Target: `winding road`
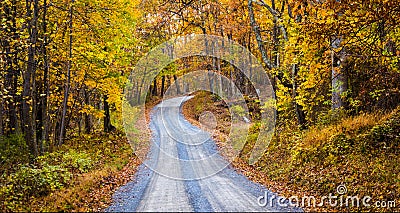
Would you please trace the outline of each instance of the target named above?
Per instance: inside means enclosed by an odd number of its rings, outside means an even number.
[[[176,211],[185,212],[194,211],[198,212],[229,211],[259,211],[263,212],[276,211],[303,211],[294,207],[287,207],[287,201],[278,203],[276,198],[270,205],[261,206],[259,198],[267,193],[270,196],[278,196],[260,185],[250,181],[244,176],[235,172],[218,153],[216,146],[209,133],[194,126],[187,121],[180,112],[182,103],[191,97],[186,96],[165,100],[154,108],[151,115],[150,127],[153,133],[153,138],[150,151],[145,162],[140,166],[133,180],[117,190],[113,197],[113,204],[104,211],[136,211],[141,212],[150,211],[165,212]]]

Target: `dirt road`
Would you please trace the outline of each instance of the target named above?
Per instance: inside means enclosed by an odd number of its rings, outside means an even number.
[[[186,211],[274,211],[301,211],[301,209],[286,206],[286,204],[278,205],[278,199],[274,199],[271,205],[261,206],[260,196],[264,196],[266,191],[270,196],[277,196],[260,185],[252,182],[242,175],[235,172],[218,153],[214,142],[208,133],[190,124],[180,112],[181,104],[190,97],[179,97],[165,100],[153,109],[150,126],[153,132],[152,147],[147,160],[140,166],[135,179],[119,189],[113,196],[114,203],[105,211]]]

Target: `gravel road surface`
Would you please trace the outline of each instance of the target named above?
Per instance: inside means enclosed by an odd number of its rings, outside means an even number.
[[[146,160],[139,168],[133,180],[117,190],[113,197],[113,204],[104,211],[136,211],[140,212],[151,211],[174,212],[178,211],[182,212],[194,211],[198,212],[223,211],[253,211],[269,212],[274,211],[303,211],[298,208],[288,206],[288,201],[282,202],[277,195],[260,185],[250,181],[244,176],[235,172],[231,166],[218,154],[216,146],[209,133],[194,126],[185,119],[180,111],[182,103],[192,97],[186,96],[165,100],[154,108],[151,115],[150,127],[153,133],[151,148]],[[266,206],[258,205],[266,200],[262,196],[268,194],[268,201]]]

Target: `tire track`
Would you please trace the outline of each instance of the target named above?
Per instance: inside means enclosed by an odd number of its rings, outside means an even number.
[[[153,132],[153,138],[151,150],[148,155],[147,159],[139,169],[135,180],[120,188],[113,197],[114,202],[106,211],[189,211],[203,212],[216,211],[259,211],[263,212],[274,211],[303,211],[293,207],[271,206],[262,207],[258,205],[258,197],[264,195],[265,190],[272,194],[265,187],[250,181],[242,175],[235,172],[229,165],[218,153],[210,134],[190,124],[183,116],[181,112],[181,103],[191,97],[179,97],[165,100],[153,109],[150,126]],[[155,170],[149,172],[149,167]]]

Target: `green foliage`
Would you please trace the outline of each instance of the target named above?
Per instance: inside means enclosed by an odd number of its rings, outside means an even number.
[[[39,166],[33,165],[24,165],[20,167],[16,172],[4,177],[2,177],[7,184],[0,187],[0,199],[4,204],[4,205],[15,208],[15,204],[23,204],[23,202],[28,200],[32,196],[41,196],[46,195],[55,190],[59,189],[68,184],[72,176],[72,174],[66,169],[58,165],[52,165],[44,164]]]
[[[96,155],[90,155],[83,150],[84,151],[78,151],[74,149],[70,149],[66,152],[62,151],[47,153],[43,156],[39,156],[37,159],[38,164],[46,164],[48,163],[52,165],[56,165],[66,169],[71,172],[74,173],[83,173],[87,172],[91,169],[92,169],[94,165],[94,161],[92,159]]]
[[[12,163],[16,162],[15,161],[24,163],[28,161],[28,156],[29,156],[26,144],[24,140],[24,138],[22,134],[13,134],[6,137],[4,136],[0,137],[0,168],[7,169],[9,169]]]
[[[254,122],[256,123],[252,123],[252,124],[249,128],[245,144],[241,151],[240,156],[243,159],[247,162],[250,157],[251,152],[253,148],[257,141],[259,135],[259,131],[261,126],[261,123],[259,122]]]
[[[241,117],[244,116],[246,111],[245,110],[242,106],[238,105],[235,105],[230,107],[231,114],[237,116]]]
[[[42,199],[47,199],[64,190],[68,192],[75,189],[76,181],[77,179],[93,172],[95,175],[106,175],[110,170],[114,171],[123,168],[128,162],[128,160],[132,153],[132,150],[125,138],[121,134],[108,135],[84,135],[78,138],[73,138],[53,152],[44,154],[31,163],[24,162],[26,163],[20,163],[19,154],[12,155],[8,161],[12,167],[1,174],[0,183],[0,211],[26,211],[32,208],[39,210],[44,208],[31,206],[32,201],[36,201],[41,202]],[[53,198],[67,202],[65,205],[72,201],[81,203],[83,200],[73,200],[79,198],[71,197],[66,200],[63,198]],[[52,206],[57,204],[44,201],[46,205]],[[91,178],[84,178],[85,181]],[[81,183],[85,185],[90,183]]]
[[[202,112],[203,110],[203,105],[199,105],[201,104],[195,106],[195,110],[196,114],[198,114]]]
[[[212,97],[214,96],[210,96],[209,97],[210,93],[206,91],[200,91],[196,93],[196,100],[197,104],[194,107],[195,112],[196,116],[196,119],[198,119],[198,117],[205,109],[209,105],[213,103],[214,102]]]
[[[350,137],[343,133],[338,133],[340,134],[332,135],[331,137],[328,143],[327,143],[322,147],[322,151],[323,151],[329,155],[339,156],[342,155],[348,154],[354,144],[354,139],[350,138]]]
[[[383,149],[390,152],[396,152],[400,143],[400,108],[397,108],[390,116],[386,121],[381,124],[375,125],[368,133],[365,137],[365,140],[370,147],[371,148],[379,149]]]
[[[14,210],[19,208],[19,204],[23,205],[26,202],[32,197],[44,196],[56,190],[68,185],[73,176],[74,173],[84,173],[93,168],[94,162],[89,154],[84,151],[79,152],[74,149],[70,149],[65,152],[61,150],[38,157],[36,163],[32,164],[27,164],[17,165],[14,172],[10,172],[10,174],[3,173],[2,178],[2,185],[0,189],[0,201],[4,202],[7,207],[8,204],[10,209]],[[9,161],[14,161],[19,155],[17,154],[10,158]]]
[[[71,170],[76,171],[76,170],[82,173],[88,171],[93,167],[93,163],[94,163],[89,155],[85,152],[78,152],[73,149],[70,149],[69,152],[68,152],[63,155],[62,162],[63,167],[67,168]]]
[[[332,124],[335,124],[339,122],[344,118],[346,117],[346,111],[343,109],[338,109],[334,110],[322,111],[317,115],[317,120],[315,124],[317,126],[324,126]]]
[[[12,210],[22,209],[26,208],[26,202],[32,197],[37,197],[44,196],[68,185],[72,179],[74,173],[82,173],[87,172],[95,166],[91,156],[84,151],[77,151],[74,149],[70,149],[65,152],[61,150],[46,154],[37,158],[35,163],[31,164],[22,164],[14,166],[13,170],[3,174],[2,177],[0,192],[0,201],[5,203],[5,208]],[[16,154],[7,159],[11,162],[15,162],[20,156],[20,154]]]
[[[222,99],[222,97],[216,94],[213,94],[211,95],[213,100],[216,101],[221,101]]]

